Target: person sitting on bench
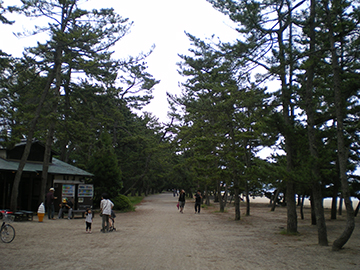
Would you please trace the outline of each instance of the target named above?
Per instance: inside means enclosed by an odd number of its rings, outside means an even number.
[[[72,201],[66,198],[63,198],[61,205],[60,203],[60,208],[59,212],[58,219],[62,218],[63,211],[67,209],[68,211],[68,219],[71,219],[72,215],[73,205]]]

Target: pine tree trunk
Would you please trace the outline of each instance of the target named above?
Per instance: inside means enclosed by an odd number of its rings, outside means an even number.
[[[302,195],[301,198],[300,207],[300,211],[301,219],[304,220],[304,214],[303,210],[304,206],[305,195]]]
[[[327,24],[330,44],[332,65],[333,75],[333,82],[334,92],[335,108],[337,124],[337,152],[339,164],[341,187],[342,193],[344,200],[347,213],[346,223],[345,228],[342,234],[333,243],[332,250],[337,251],[341,249],[346,243],[350,238],[355,227],[354,210],[351,203],[349,187],[346,173],[347,169],[346,167],[347,161],[347,150],[345,146],[344,132],[343,121],[343,109],[344,105],[342,101],[340,71],[340,67],[338,63],[338,56],[336,51],[334,34],[332,21],[331,20],[332,16],[331,12],[328,7],[328,3],[326,3],[324,7],[325,7],[327,14],[328,26]]]
[[[248,182],[249,181],[245,180],[245,186],[246,202],[246,216],[250,216],[250,202],[249,193]]]
[[[226,207],[228,198],[228,188],[226,184],[225,186],[224,201],[224,207]]]
[[[290,75],[289,82],[288,84],[286,78],[287,70],[286,51],[288,50],[285,45],[283,39],[283,31],[286,29],[282,26],[283,22],[279,20],[279,28],[283,30],[277,32],[278,36],[279,53],[280,67],[279,65],[280,73],[279,75],[281,83],[281,89],[282,109],[284,124],[284,129],[285,147],[287,168],[286,169],[288,173],[286,180],[286,186],[287,220],[287,233],[297,233],[297,218],[296,211],[295,192],[294,181],[291,176],[291,173],[293,169],[294,147],[293,138],[293,116],[291,100],[292,86],[292,79]]]
[[[323,205],[323,199],[321,189],[320,173],[318,164],[319,160],[316,146],[317,144],[315,137],[315,119],[314,121],[315,110],[313,102],[313,89],[314,69],[317,61],[315,43],[315,12],[316,2],[315,0],[311,0],[311,11],[309,21],[310,50],[309,55],[309,60],[310,64],[307,69],[306,74],[306,102],[307,124],[309,147],[311,158],[312,185],[312,190],[314,207],[318,232],[318,244],[322,246],[326,246],[328,245],[326,224],[325,219]]]
[[[221,189],[220,182],[221,181],[217,180],[217,185],[218,189],[217,193],[219,202],[219,210],[220,212],[224,212],[224,205],[221,193]]]
[[[333,194],[331,208],[331,218],[332,220],[336,220],[337,216],[337,198],[338,200],[337,194],[335,197],[335,194]]]
[[[312,194],[310,199],[311,205],[311,225],[315,225],[317,224],[315,210],[315,205],[314,201],[313,196]]]
[[[235,208],[235,220],[240,220],[240,205],[239,192],[239,188],[237,187],[234,188],[234,194],[235,192],[234,196],[235,196],[234,200]]]
[[[295,190],[295,186],[293,182],[294,181],[288,180],[286,192],[287,215],[287,233],[297,233],[297,218],[296,209]]]
[[[316,223],[318,231],[318,244],[321,246],[328,246],[327,231],[326,223],[325,220],[323,204],[323,200],[321,192],[321,187],[316,183],[314,183],[313,188],[314,212],[315,210]]]
[[[41,186],[40,195],[38,203],[40,204],[45,199],[46,189],[46,185],[48,181],[48,172],[51,155],[51,149],[53,142],[53,137],[55,129],[55,119],[50,119],[50,125],[46,142],[44,156],[42,173],[41,182]],[[59,68],[56,73],[56,87],[54,91],[55,100],[54,100],[52,108],[52,112],[55,116],[57,114],[60,94],[61,81],[62,83],[61,76],[61,71]],[[70,83],[70,79],[69,78],[68,83]]]
[[[343,199],[342,194],[339,199],[339,202],[338,215],[340,215],[341,217],[342,213],[343,203]]]
[[[275,210],[278,199],[278,198],[280,191],[278,188],[275,192],[274,197],[273,204],[271,210],[272,211],[274,211]]]
[[[220,202],[219,201],[218,191],[216,190],[214,190],[214,203]]]
[[[55,79],[56,73],[60,72],[61,65],[60,61],[56,61],[53,70],[49,74],[47,81],[45,85],[33,119],[31,121],[27,136],[27,140],[26,145],[15,176],[12,189],[10,205],[10,208],[15,211],[17,210],[17,206],[18,194],[19,186],[24,168],[31,149],[33,137],[37,124],[39,118],[43,107],[44,102],[47,96],[50,89],[51,85]],[[60,53],[58,50],[57,53],[58,57],[62,55]]]
[[[205,195],[206,199],[205,203],[208,207],[210,205],[210,201],[208,187],[206,184],[205,189]]]
[[[45,147],[45,151],[44,156],[42,173],[41,182],[41,188],[40,195],[38,203],[39,204],[44,201],[46,192],[46,186],[48,178],[48,170],[50,161],[51,153],[51,148],[53,141],[54,128],[55,124],[53,121],[50,125],[49,131]]]

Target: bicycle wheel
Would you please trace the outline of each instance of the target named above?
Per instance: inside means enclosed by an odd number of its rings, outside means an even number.
[[[8,243],[12,242],[15,237],[15,230],[11,225],[7,224],[5,224],[1,229],[0,235],[1,233],[1,239],[4,243]]]

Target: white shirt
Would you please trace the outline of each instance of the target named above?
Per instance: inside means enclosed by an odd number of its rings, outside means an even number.
[[[89,223],[92,223],[92,214],[90,213],[89,215],[89,212],[86,216],[86,217],[85,221]]]
[[[111,215],[111,210],[114,205],[111,201],[107,199],[103,199],[101,202],[100,207],[102,210],[102,214],[107,215]]]

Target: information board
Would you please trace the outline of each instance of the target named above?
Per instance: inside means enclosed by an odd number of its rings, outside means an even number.
[[[73,185],[63,184],[62,187],[62,197],[74,197],[75,193],[75,185]]]
[[[78,188],[78,197],[93,197],[93,185],[79,185]]]

